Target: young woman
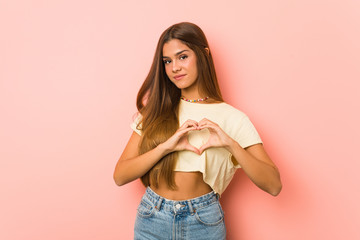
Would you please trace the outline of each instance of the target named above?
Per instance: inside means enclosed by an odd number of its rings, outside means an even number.
[[[258,187],[274,196],[278,195],[282,188],[279,171],[265,151],[258,133],[246,115],[223,101],[218,84],[211,52],[205,36],[201,29],[195,24],[184,22],[172,26],[165,30],[159,40],[150,71],[137,95],[137,106],[139,113],[132,125],[133,132],[115,168],[114,177],[116,184],[120,186],[139,178],[147,188],[138,208],[135,226],[135,239],[207,239],[226,239],[226,234],[223,212],[218,199],[230,182],[237,168],[242,168],[247,175]]]

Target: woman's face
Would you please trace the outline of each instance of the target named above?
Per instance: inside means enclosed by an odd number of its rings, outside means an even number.
[[[178,88],[182,90],[182,93],[187,92],[193,92],[197,94],[198,90],[197,81],[198,76],[197,65],[197,60],[195,52],[188,47],[187,45],[183,44],[179,39],[173,39],[163,45],[163,59],[166,73],[168,77]]]

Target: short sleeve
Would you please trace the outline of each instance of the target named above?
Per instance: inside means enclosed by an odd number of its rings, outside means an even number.
[[[235,140],[240,144],[242,148],[245,148],[255,144],[262,143],[262,141],[256,129],[248,117],[245,115],[241,120],[237,127],[239,128],[235,130]]]
[[[138,113],[135,118],[133,122],[132,122],[130,126],[133,130],[134,131],[139,135],[141,136],[142,133],[141,128],[141,124],[139,125],[140,120],[141,122],[142,116],[140,113]]]

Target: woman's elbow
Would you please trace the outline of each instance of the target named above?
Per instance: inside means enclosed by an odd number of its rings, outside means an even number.
[[[268,190],[267,192],[271,195],[274,196],[274,197],[279,195],[282,189],[282,185],[280,181],[279,183],[275,184],[269,189]]]
[[[118,186],[122,186],[123,184],[123,183],[114,177],[115,184]]]
[[[269,185],[268,186],[268,191],[267,191],[270,195],[274,196],[274,197],[279,195],[282,189],[282,183],[281,179],[280,174],[277,168],[275,166],[276,174],[275,172],[275,176],[272,177]]]
[[[122,179],[120,175],[115,172],[114,171],[113,178],[114,180],[116,185],[118,186],[122,186],[126,184],[127,183],[123,178]]]
[[[124,173],[126,172],[120,171],[122,172],[117,172],[115,171],[113,175],[113,178],[117,186],[121,186],[126,185],[126,184],[131,182],[137,179],[138,178],[131,175]]]

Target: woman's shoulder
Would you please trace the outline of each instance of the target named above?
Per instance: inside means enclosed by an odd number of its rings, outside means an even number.
[[[142,116],[140,112],[137,112],[133,114],[132,119],[134,122],[138,123],[142,120]]]

